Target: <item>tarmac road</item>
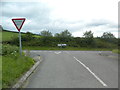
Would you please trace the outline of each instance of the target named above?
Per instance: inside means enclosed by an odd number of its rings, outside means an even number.
[[[31,53],[31,57],[34,57],[40,55],[42,60],[43,60],[42,62],[35,71],[29,78],[26,83],[24,87],[27,88],[118,88],[118,60],[117,55],[114,55],[110,52],[103,52],[101,53],[106,53],[109,55],[100,55],[101,52],[97,51],[48,51],[32,50]]]

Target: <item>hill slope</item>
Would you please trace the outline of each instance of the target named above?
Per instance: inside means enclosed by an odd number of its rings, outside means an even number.
[[[10,41],[10,40],[19,36],[19,32],[17,32],[6,30],[0,30],[0,37],[1,35],[0,40],[4,42],[5,41]],[[34,37],[40,37],[40,35],[34,34],[33,33]],[[21,35],[25,35],[27,33],[21,32]]]
[[[1,35],[2,33],[2,41],[8,41],[12,39],[13,38],[18,36],[18,32],[14,32],[5,30],[2,30],[0,33]]]

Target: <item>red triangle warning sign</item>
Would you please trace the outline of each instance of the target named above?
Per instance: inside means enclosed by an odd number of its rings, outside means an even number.
[[[25,21],[25,18],[14,18],[16,19],[12,19],[12,20],[18,31],[20,31]]]

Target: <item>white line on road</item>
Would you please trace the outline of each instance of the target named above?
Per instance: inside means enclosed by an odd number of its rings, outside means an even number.
[[[38,52],[36,53],[41,52],[54,52],[52,51],[47,51],[41,50],[43,51],[39,50],[33,51],[32,50],[29,52]],[[26,52],[25,49],[24,52]]]
[[[62,51],[58,52],[55,52],[55,54],[60,54],[61,52]]]
[[[83,63],[75,57],[73,58],[77,61],[81,64],[82,64],[82,66],[86,68],[98,81],[104,86],[107,87],[107,86],[96,74],[91,71],[89,67],[88,67]]]

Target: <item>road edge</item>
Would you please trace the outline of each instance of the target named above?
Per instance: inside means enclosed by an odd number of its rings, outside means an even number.
[[[18,81],[15,85],[14,84],[12,88],[18,88],[22,87],[23,84],[32,73],[33,71],[34,73],[34,71],[42,61],[41,58],[38,62],[37,60],[36,63],[23,75]]]

